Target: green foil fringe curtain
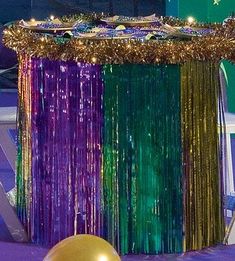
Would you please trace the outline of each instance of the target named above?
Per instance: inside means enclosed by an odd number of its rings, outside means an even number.
[[[107,227],[105,237],[122,253],[169,253],[182,251],[182,228],[183,220],[182,189],[181,182],[182,178],[181,157],[180,105],[180,90],[179,65],[163,65],[159,66],[149,65],[111,65],[105,66],[104,73],[105,84],[104,97],[104,108],[105,114],[103,154],[104,188],[104,223]]]
[[[190,62],[183,65],[107,65],[103,67],[104,92],[103,97],[103,123],[101,147],[102,151],[101,191],[102,195],[101,216],[101,229],[103,237],[109,241],[122,254],[133,253],[140,254],[172,253],[199,249],[223,242],[224,232],[223,205],[223,193],[220,169],[219,140],[217,123],[218,113],[219,85],[218,75],[219,71],[218,64],[206,62]],[[18,148],[17,201],[17,212],[30,234],[29,211],[31,190],[31,137],[29,131],[31,127],[31,97],[30,93],[31,75],[31,63],[28,57],[21,56],[19,73]]]

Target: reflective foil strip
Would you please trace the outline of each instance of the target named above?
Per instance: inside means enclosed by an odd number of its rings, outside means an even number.
[[[223,183],[221,175],[221,167],[222,161],[219,148],[218,119],[219,77],[219,64],[215,64],[210,62],[198,62],[187,62],[181,69],[181,102],[182,132],[183,152],[184,174],[184,210],[185,250],[196,250],[222,242],[224,237],[223,191]]]
[[[20,117],[20,122],[25,122],[25,115],[31,115],[31,122],[19,127],[19,133],[25,134],[26,138],[30,140],[32,145],[22,146],[22,155],[28,154],[32,146],[31,155],[29,161],[18,159],[19,167],[22,161],[22,168],[27,174],[22,174],[18,167],[18,208],[25,205],[28,211],[26,220],[20,213],[21,218],[30,226],[29,236],[34,242],[49,246],[69,236],[79,233],[86,233],[100,235],[101,231],[100,217],[101,213],[101,204],[100,200],[101,190],[100,184],[101,178],[101,126],[103,121],[101,99],[103,89],[101,75],[101,67],[97,65],[82,64],[74,62],[51,61],[44,59],[32,58],[30,73],[26,76],[22,71],[20,77],[24,79],[20,83],[20,101],[24,110]],[[32,97],[30,106],[30,100],[22,90],[27,89],[27,95]],[[27,186],[25,195],[21,195],[24,191],[20,185]],[[20,72],[23,65],[27,64],[25,60],[21,62]],[[31,201],[24,202],[28,197]],[[31,78],[31,85],[27,83]],[[23,144],[27,141],[22,138]]]
[[[122,254],[129,253],[146,253],[150,254],[182,252],[183,216],[181,152],[180,107],[180,84],[179,65],[106,65],[104,69],[104,80],[105,84],[104,95],[104,115],[105,119],[104,126],[103,156],[104,224],[104,237],[116,247]]]
[[[17,214],[29,233],[30,233],[31,229],[29,221],[30,212],[31,196],[31,62],[31,58],[27,55],[19,55],[19,63],[18,86],[18,101],[17,124],[18,131],[17,140],[17,170],[16,181],[17,193],[16,204]]]

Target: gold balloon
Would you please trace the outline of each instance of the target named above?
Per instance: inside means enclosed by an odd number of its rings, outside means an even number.
[[[52,248],[44,259],[44,261],[121,261],[120,257],[112,246],[107,242],[101,238],[91,235],[77,235],[65,239],[60,242]]]

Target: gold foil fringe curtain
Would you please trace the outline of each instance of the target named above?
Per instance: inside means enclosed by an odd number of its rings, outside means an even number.
[[[31,67],[31,60],[29,56],[25,55],[20,55],[19,59],[18,92],[18,116],[17,123],[18,135],[17,158],[17,177],[16,181],[17,193],[17,213],[23,223],[27,228],[29,234],[31,229],[28,222],[28,216],[31,200],[31,193],[32,189],[31,178],[31,136],[27,134],[31,128]]]
[[[224,229],[223,206],[222,200],[223,198],[223,183],[220,176],[219,152],[218,125],[218,107],[219,81],[219,64],[215,64],[210,62],[189,62],[182,66],[181,73],[181,100],[183,155],[184,175],[184,223],[185,229],[185,250],[195,250],[210,246],[222,242],[224,237]]]

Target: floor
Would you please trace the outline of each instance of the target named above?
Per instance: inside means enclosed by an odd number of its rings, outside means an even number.
[[[170,255],[148,256],[141,255],[137,256],[126,256],[122,257],[122,261],[164,261],[162,260],[171,261],[176,261],[180,260],[187,261],[230,261],[235,261],[235,246],[219,246],[215,248],[211,248],[197,252],[192,252],[180,255]],[[0,251],[1,255],[0,260],[3,261],[13,261],[11,260],[20,261],[42,261],[47,254],[48,250],[44,248],[30,244],[21,244],[5,242],[0,242]]]
[[[46,255],[49,250],[32,244],[22,244],[14,243],[11,236],[6,227],[0,215],[0,261],[42,261]],[[235,245],[231,246],[219,246],[212,248],[207,249],[197,252],[192,252],[181,255],[171,255],[149,256],[128,256],[122,257],[122,261],[158,260],[168,260],[175,261],[180,260],[205,261],[209,260],[218,261],[235,261]],[[0,181],[3,185],[6,191],[8,191],[14,187],[15,176],[0,146]],[[2,93],[0,91],[0,106],[12,106],[16,105],[16,92]],[[14,136],[14,132],[10,131],[8,135]],[[11,137],[13,143],[15,139]]]

